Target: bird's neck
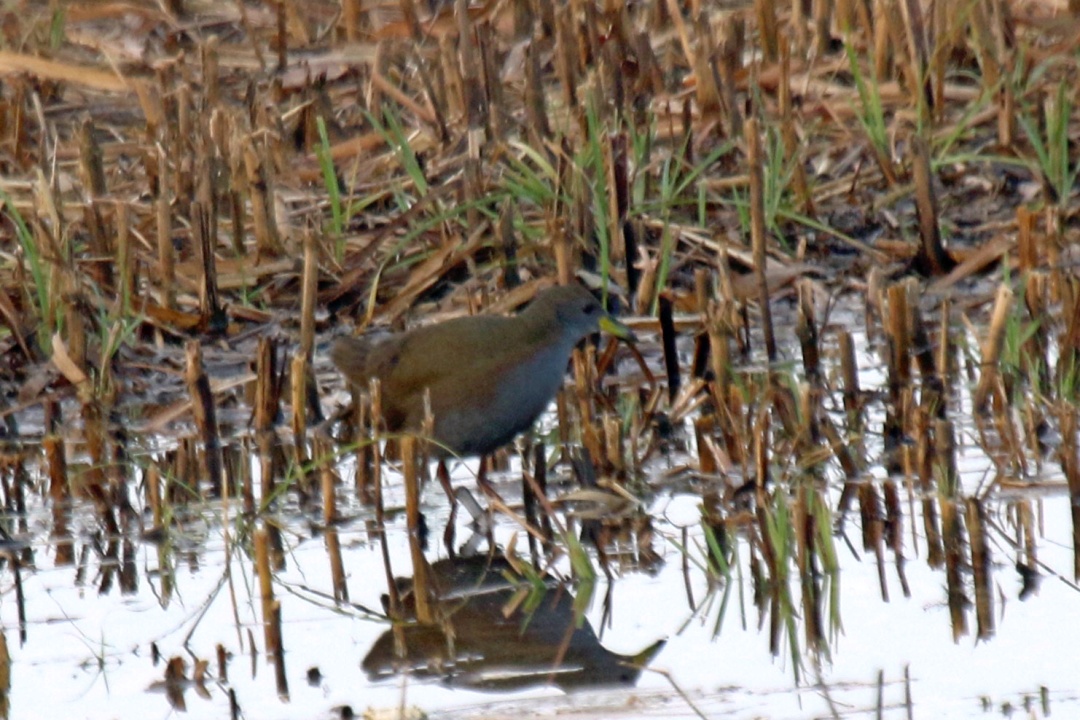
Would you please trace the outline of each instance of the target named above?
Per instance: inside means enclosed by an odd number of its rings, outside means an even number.
[[[573,343],[565,338],[557,319],[550,308],[544,307],[531,306],[518,316],[522,345],[535,347],[541,345],[555,346],[568,345],[572,347]]]

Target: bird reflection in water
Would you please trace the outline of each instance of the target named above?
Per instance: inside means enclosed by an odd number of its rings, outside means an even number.
[[[581,604],[563,583],[550,576],[537,576],[543,585],[538,602],[521,601],[517,576],[505,558],[481,556],[439,560],[430,566],[428,575],[437,595],[438,614],[444,621],[428,625],[416,623],[411,579],[397,580],[407,622],[382,634],[363,661],[363,668],[372,681],[406,671],[417,678],[439,679],[453,687],[495,690],[511,690],[550,684],[567,691],[587,687],[635,684],[643,669],[665,644],[660,640],[635,655],[622,655],[605,650],[586,618],[581,618]],[[395,652],[397,634],[402,652]]]

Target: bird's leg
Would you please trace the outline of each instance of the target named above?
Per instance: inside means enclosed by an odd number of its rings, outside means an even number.
[[[450,503],[450,512],[443,536],[444,545],[450,558],[457,557],[454,548],[456,515],[458,504],[445,461],[440,459],[437,466],[436,475]]]
[[[477,486],[489,497],[498,496],[494,489],[490,484],[487,479],[488,456],[485,455],[480,457],[479,466],[477,476]]]
[[[483,456],[481,457],[477,476],[477,486],[491,502],[492,501],[505,508],[505,503],[499,494],[487,479],[488,464],[489,456]],[[489,501],[489,513],[493,504]]]
[[[493,532],[494,523],[493,516],[496,509],[509,515],[513,515],[503,499],[487,479],[488,458],[484,456],[481,460],[477,476],[477,486],[488,497],[487,510],[487,521],[484,526],[485,532],[490,548],[496,548]]]
[[[448,499],[452,506],[456,505],[455,493],[451,481],[445,460],[439,459],[437,467],[436,475]]]

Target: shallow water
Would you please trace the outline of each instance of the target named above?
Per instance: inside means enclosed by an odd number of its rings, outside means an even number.
[[[979,637],[975,606],[962,602],[963,633],[950,613],[945,567],[930,567],[919,492],[899,478],[903,561],[884,547],[882,569],[861,543],[859,511],[851,512],[834,544],[840,571],[822,579],[824,638],[819,652],[808,650],[798,571],[789,569],[794,613],[782,620],[777,653],[770,650],[770,604],[755,605],[751,567],[757,560],[748,531],[733,533],[735,556],[729,581],[711,584],[703,570],[706,541],[701,522],[702,483],[674,482],[664,470],[693,459],[680,453],[656,462],[641,516],[652,518],[652,535],[632,535],[611,558],[615,580],[597,580],[583,618],[602,646],[587,662],[609,663],[613,654],[634,656],[664,639],[645,668],[620,685],[596,665],[572,677],[565,667],[553,675],[556,640],[537,656],[522,643],[499,655],[499,667],[425,660],[408,673],[368,675],[364,660],[391,626],[382,614],[387,578],[372,509],[357,502],[348,482],[337,490],[342,521],[335,529],[346,574],[348,603],[335,602],[328,542],[317,513],[300,511],[291,495],[265,520],[281,528],[285,567],[274,573],[274,595],[281,603],[284,654],[280,677],[265,652],[258,584],[254,570],[239,502],[205,501],[180,509],[164,543],[149,542],[129,530],[112,552],[89,503],[78,502],[71,513],[71,563],[63,562],[35,439],[10,448],[24,453],[28,473],[27,512],[5,515],[21,564],[17,574],[26,611],[25,639],[20,639],[18,587],[10,556],[3,571],[0,613],[11,661],[10,717],[144,718],[173,716],[182,707],[189,717],[230,717],[230,697],[248,719],[340,717],[341,709],[446,718],[547,716],[626,717],[957,717],[1006,716],[1010,707],[1032,717],[1080,715],[1080,626],[1072,621],[1080,605],[1080,593],[1072,577],[1074,554],[1069,496],[1055,462],[1043,460],[1043,476],[1029,487],[998,488],[983,503],[989,557],[992,625]],[[991,466],[970,426],[957,428],[958,465],[964,497],[985,485]],[[426,559],[434,565],[448,555],[439,539],[450,512],[446,497],[433,484],[421,498],[430,536]],[[412,565],[403,512],[388,516],[387,549],[394,575],[411,576]],[[1031,515],[1032,540],[1041,583],[1023,599],[1018,561],[1030,561],[1017,547],[1025,541],[1016,518]],[[492,533],[499,551],[516,543],[518,557],[527,555],[527,540],[514,520],[497,513]],[[585,587],[552,583],[540,603],[579,602]],[[866,351],[860,358],[862,387],[880,388],[885,380]],[[826,465],[827,503],[835,511],[844,482],[838,468]],[[398,509],[405,503],[400,476],[388,469],[385,505]],[[495,488],[513,505],[521,493],[516,471],[495,478]],[[970,548],[961,547],[960,580],[970,602],[974,597]],[[560,638],[575,618],[553,612],[536,621]],[[870,410],[867,456],[880,457],[879,418]],[[136,438],[133,445],[149,447],[136,460],[160,453],[161,437]],[[472,487],[474,462],[454,470],[455,484]],[[468,512],[457,516],[458,547],[470,537]],[[183,659],[182,679],[166,683],[169,659]],[[872,462],[865,481],[880,489],[886,473]],[[192,682],[196,660],[209,662],[203,682]],[[130,480],[129,497],[141,498],[141,472]],[[460,617],[456,627],[483,629],[484,621]],[[564,555],[552,569],[568,577],[571,565]],[[226,654],[225,677],[219,677],[218,647]],[[349,479],[353,460],[346,458],[337,467]],[[463,636],[454,640],[458,650],[471,647]]]

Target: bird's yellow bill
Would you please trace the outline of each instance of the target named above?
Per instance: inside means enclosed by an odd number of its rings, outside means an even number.
[[[636,336],[628,326],[612,317],[606,315],[600,319],[599,325],[601,330],[618,338],[632,343],[637,341]]]

